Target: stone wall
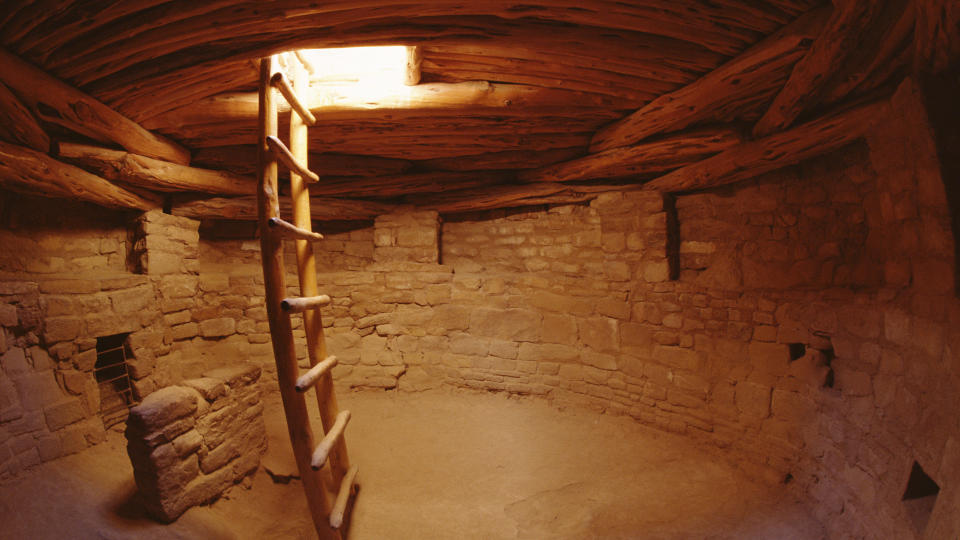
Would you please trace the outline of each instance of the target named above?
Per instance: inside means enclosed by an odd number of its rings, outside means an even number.
[[[159,390],[146,397],[142,403],[131,409],[126,431],[128,454],[133,465],[134,477],[145,506],[150,515],[164,522],[174,521],[190,507],[210,502],[220,496],[224,490],[256,470],[268,444],[262,415],[263,407],[255,384],[261,373],[256,366],[242,364],[231,368],[220,368],[206,372],[202,378],[192,379]]]

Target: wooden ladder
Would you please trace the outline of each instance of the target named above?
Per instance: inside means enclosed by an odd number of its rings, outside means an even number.
[[[350,466],[343,433],[350,418],[350,411],[338,411],[331,373],[337,357],[327,355],[320,309],[331,302],[328,296],[318,294],[315,258],[311,242],[322,239],[322,235],[312,231],[310,201],[306,180],[317,181],[318,176],[307,169],[307,125],[316,124],[316,119],[295,93],[303,93],[308,87],[307,71],[297,62],[288,62],[292,84],[281,71],[274,72],[274,58],[267,57],[260,60],[258,132],[258,218],[266,302],[280,392],[293,451],[317,533],[320,539],[342,539],[341,529],[348,504],[357,487],[357,465]],[[282,243],[286,239],[294,239],[301,297],[287,298]],[[310,370],[299,375],[291,318],[294,313],[302,313]],[[293,222],[281,219],[278,185],[278,160],[289,169]],[[278,116],[275,89],[279,89],[291,106],[289,149],[277,138]],[[303,391],[315,388],[324,437],[315,447]]]

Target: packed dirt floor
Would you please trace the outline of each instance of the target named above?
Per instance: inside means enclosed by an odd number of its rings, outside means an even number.
[[[791,499],[781,485],[767,486],[753,481],[710,450],[695,446],[688,439],[639,425],[631,419],[574,409],[559,410],[538,399],[466,391],[445,390],[414,394],[391,392],[341,392],[340,405],[354,414],[346,433],[352,461],[359,464],[361,485],[348,539],[541,539],[629,538],[648,539],[820,539],[826,535],[803,505]],[[193,508],[172,525],[159,525],[145,516],[138,501],[122,433],[111,432],[107,442],[77,454],[41,466],[0,488],[0,538],[145,539],[160,538],[221,539],[314,538],[299,480],[288,478],[294,471],[279,399],[269,398],[266,413],[270,448],[259,471],[209,506]]]

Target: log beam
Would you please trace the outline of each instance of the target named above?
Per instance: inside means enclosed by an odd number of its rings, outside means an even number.
[[[39,124],[34,116],[9,89],[6,85],[0,82],[0,139],[25,146],[42,153],[48,153],[50,149],[50,138]]]
[[[960,66],[960,6],[956,0],[913,0],[916,15],[915,32],[914,65],[919,72],[937,74],[956,69]]]
[[[115,185],[109,181],[77,167],[59,161],[47,155],[21,146],[0,142],[0,185],[11,190],[28,194],[56,198],[78,199],[112,208],[146,210],[157,207],[159,203],[145,198]]]
[[[409,170],[414,165],[408,160],[365,155],[337,154],[333,153],[309,153],[309,160],[313,171],[322,177],[327,176],[370,176],[399,175]],[[256,167],[255,153],[257,148],[253,145],[236,145],[205,148],[198,149],[194,154],[193,162],[199,166],[230,171],[240,175],[254,175]]]
[[[0,82],[8,86],[40,120],[61,126],[97,140],[115,143],[131,152],[180,164],[189,164],[190,156],[187,150],[170,140],[153,133],[90,96],[38,69],[5,50],[0,49]]]
[[[656,141],[640,143],[632,146],[614,148],[569,161],[521,173],[519,179],[529,182],[564,182],[605,178],[641,177],[659,174],[691,164],[725,150],[742,142],[742,137],[738,131],[728,128],[708,128],[674,135]]]
[[[811,41],[820,31],[827,18],[828,10],[818,9],[806,14],[738,56],[685,87],[659,97],[630,115],[599,130],[592,138],[590,152],[597,152],[635,143],[656,134],[677,131],[704,120],[729,120],[767,101],[777,92],[789,76],[791,68],[809,48]]]
[[[242,196],[241,197],[185,198],[174,198],[171,212],[175,215],[197,219],[224,219],[244,221],[257,221],[256,196]],[[311,197],[311,211],[314,221],[345,220],[369,220],[381,214],[395,211],[397,206],[362,200],[316,197]],[[280,217],[288,221],[292,221],[292,208],[286,197],[280,200]]]
[[[167,192],[192,191],[223,195],[246,195],[256,193],[255,179],[242,177],[226,172],[180,165],[122,151],[71,143],[59,143],[57,155],[62,159],[96,172],[108,179],[134,185],[156,191]]]
[[[798,163],[806,159],[835,150],[865,135],[870,128],[881,119],[889,106],[887,100],[879,100],[832,113],[783,132],[741,144],[714,156],[662,176],[644,185],[644,189],[666,192],[683,192],[711,188],[749,179],[760,174]]]
[[[423,61],[423,47],[419,46],[406,46],[406,60],[404,76],[404,84],[408,86],[413,86],[419,84],[421,77],[421,69]]]
[[[814,41],[809,50],[795,66],[789,78],[768,109],[753,128],[754,135],[760,137],[786,129],[804,112],[810,110],[822,100],[824,91],[838,68],[860,47],[863,36],[882,10],[883,1],[850,1],[837,4],[822,31]]]
[[[435,210],[441,213],[456,213],[503,208],[551,204],[566,204],[585,201],[594,198],[596,194],[583,192],[556,182],[543,182],[537,183],[500,186],[489,188],[464,189],[425,197],[407,197],[406,201],[414,205],[419,209]]]
[[[300,97],[305,106],[324,120],[372,119],[382,115],[384,110],[409,110],[420,114],[429,110],[449,110],[496,109],[533,115],[542,114],[542,108],[568,108],[571,103],[577,103],[580,108],[609,109],[610,101],[600,96],[573,91],[514,84],[494,84],[483,80],[457,83],[430,83],[398,88],[385,95],[369,96],[358,96],[354,90],[347,88],[327,87],[306,92]],[[257,114],[257,93],[222,93],[143,121],[145,126],[154,130],[170,130],[192,125],[253,121]],[[289,105],[283,102],[277,104],[280,112],[289,111]]]

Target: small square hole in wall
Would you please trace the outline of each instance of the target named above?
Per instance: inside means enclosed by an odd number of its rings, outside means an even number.
[[[94,370],[94,375],[99,387],[100,401],[100,415],[107,429],[126,420],[130,407],[136,404],[133,394],[127,361],[132,356],[126,341],[128,334],[115,335],[97,338],[97,359]]]
[[[790,361],[795,361],[803,357],[806,353],[806,345],[802,343],[789,343],[788,346],[789,347]]]
[[[922,534],[932,513],[940,487],[930,476],[925,473],[919,463],[915,461],[902,499],[914,528],[918,533]]]

